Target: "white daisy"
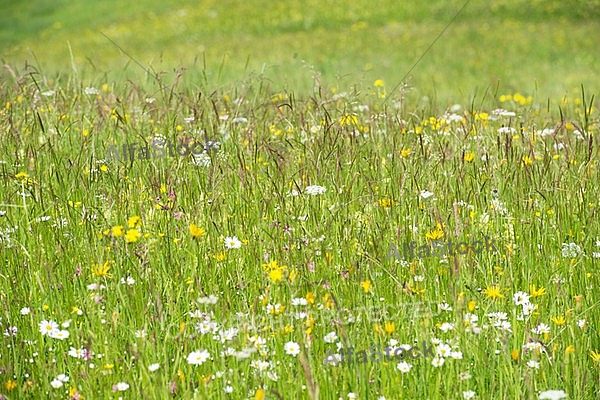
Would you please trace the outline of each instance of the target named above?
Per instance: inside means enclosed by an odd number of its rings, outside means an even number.
[[[400,372],[404,373],[408,373],[412,368],[412,365],[404,361],[401,362],[397,364],[397,368]]]
[[[299,354],[300,350],[300,348],[298,344],[292,341],[288,341],[284,346],[284,347],[286,354],[291,355],[295,357]]]
[[[224,242],[227,249],[236,249],[240,248],[242,244],[240,240],[235,236],[231,237],[226,237]]]
[[[199,350],[201,351],[196,351],[192,352],[188,355],[187,360],[188,364],[195,365],[200,365],[210,358],[210,354],[208,351],[204,350]]]
[[[39,323],[39,329],[43,336],[48,335],[58,330],[58,325],[55,321],[49,320],[51,321],[44,320]]]

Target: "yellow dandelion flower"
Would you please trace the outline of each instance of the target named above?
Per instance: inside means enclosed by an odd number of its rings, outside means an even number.
[[[114,368],[114,364],[110,363],[112,364],[106,364],[104,365],[104,369],[108,369],[109,370]]]
[[[313,293],[314,292],[308,292],[305,297],[308,303],[312,305],[315,304],[315,297]]]
[[[4,385],[7,392],[9,392],[13,390],[17,387],[17,382],[12,380],[7,380],[9,381],[6,381],[5,385]]]
[[[384,325],[384,329],[387,334],[390,335],[395,331],[395,324],[392,322],[386,322]]]
[[[513,361],[517,361],[519,357],[519,353],[517,349],[511,351],[511,357]]]
[[[222,251],[214,255],[213,254],[213,258],[217,260],[218,261],[224,261],[226,259],[227,255],[225,250],[222,250]]]
[[[118,226],[114,226],[111,230],[111,232],[112,236],[116,237],[120,237],[124,235],[123,225],[118,225]]]
[[[488,286],[483,292],[487,297],[492,299],[505,298],[505,296],[501,294],[501,291],[499,287],[495,286]]]
[[[190,224],[189,227],[190,233],[193,238],[199,238],[205,235],[205,231],[203,228],[199,227],[195,224]]]
[[[264,400],[265,398],[265,390],[261,388],[258,388],[256,392],[254,398],[254,400]]]
[[[384,81],[379,79],[377,80],[375,80],[374,85],[376,87],[384,87]]]
[[[358,123],[358,117],[354,115],[347,114],[342,116],[339,119],[339,123],[341,126],[345,126],[349,125],[356,126]]]
[[[600,352],[598,352],[591,350],[590,352],[590,356],[591,356],[594,363],[594,366],[598,365],[599,362],[600,364]]]
[[[575,349],[574,345],[569,345],[565,350],[565,355],[567,355],[575,353]]]
[[[437,228],[432,231],[426,233],[426,238],[432,240],[436,240],[442,238],[444,235],[444,233],[442,229],[442,225],[438,223],[436,226],[436,227]]]
[[[407,158],[412,152],[413,151],[409,148],[406,148],[401,150],[400,154],[402,158]]]
[[[269,279],[274,283],[276,283],[282,281],[283,277],[283,273],[282,269],[275,269],[270,271],[269,270],[268,276],[269,274]]]
[[[530,286],[530,297],[538,297],[543,295],[546,294],[546,289],[543,287],[536,289],[536,285],[532,284]]]
[[[135,242],[140,238],[141,234],[137,229],[129,229],[126,234],[125,237],[126,244],[127,243],[131,243]]]
[[[533,161],[529,156],[525,155],[524,157],[523,155],[522,161],[524,165],[530,165],[534,162]]]
[[[475,310],[476,306],[476,302],[473,300],[472,300],[468,302],[468,308],[470,312],[473,312]]]
[[[365,291],[363,292],[368,293],[372,285],[371,281],[370,280],[366,280],[362,282],[361,281],[360,287]]]
[[[93,267],[93,271],[92,271],[94,276],[105,278],[110,278],[113,276],[108,272],[110,269],[109,261],[106,261],[105,263],[101,265],[97,264]]]
[[[564,316],[560,316],[558,317],[552,317],[551,319],[555,324],[560,326],[565,324],[566,321],[565,320]]]
[[[470,153],[465,153],[464,157],[464,161],[469,163],[473,161],[475,157],[475,153],[473,152],[468,152]]]
[[[139,216],[135,215],[129,218],[127,223],[129,228],[134,228],[141,225],[141,219]]]

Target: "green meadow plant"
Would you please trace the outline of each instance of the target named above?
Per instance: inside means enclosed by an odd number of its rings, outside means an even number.
[[[332,90],[315,82],[314,95],[307,98],[273,90],[264,81],[248,81],[234,92],[220,91],[199,99],[191,87],[178,88],[184,101],[173,103],[168,96],[156,96],[121,82],[78,83],[74,77],[48,88],[24,72],[2,87],[0,170],[0,281],[2,348],[0,352],[0,392],[3,398],[225,398],[246,399],[285,398],[429,398],[557,398],[592,399],[599,390],[600,346],[597,323],[600,249],[598,166],[598,119],[592,96],[566,97],[550,107],[525,94],[505,93],[434,108],[397,97],[381,105],[386,83],[379,80],[357,92]],[[106,160],[111,147],[124,143],[151,143],[160,135],[174,143],[182,136],[205,144],[198,132],[204,130],[219,143],[201,163],[191,154],[178,157],[151,157],[142,162]],[[395,359],[323,367],[327,357],[354,347],[353,354],[369,349],[402,348],[428,342],[435,356]],[[416,243],[465,243],[488,251],[447,252],[444,257],[421,257]],[[406,257],[388,257],[389,244],[408,240]]]

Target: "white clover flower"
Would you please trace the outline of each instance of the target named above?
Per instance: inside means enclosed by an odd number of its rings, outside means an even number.
[[[130,386],[125,382],[120,382],[116,384],[115,387],[117,391],[124,391],[128,390]]]
[[[148,370],[151,372],[153,372],[157,371],[160,367],[161,366],[157,363],[153,363],[155,364],[152,364],[148,366]]]

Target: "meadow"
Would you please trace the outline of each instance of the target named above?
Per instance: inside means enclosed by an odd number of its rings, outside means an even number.
[[[464,3],[433,1],[426,5],[395,2],[338,4],[333,2],[207,2],[201,7],[183,0],[174,8],[158,2],[34,2],[26,6],[4,1],[0,25],[13,27],[1,33],[3,67],[0,83],[0,399],[560,399],[600,399],[600,228],[599,117],[595,103],[600,81],[593,67],[598,63],[599,2],[507,0],[468,4],[416,67],[415,63]]]

